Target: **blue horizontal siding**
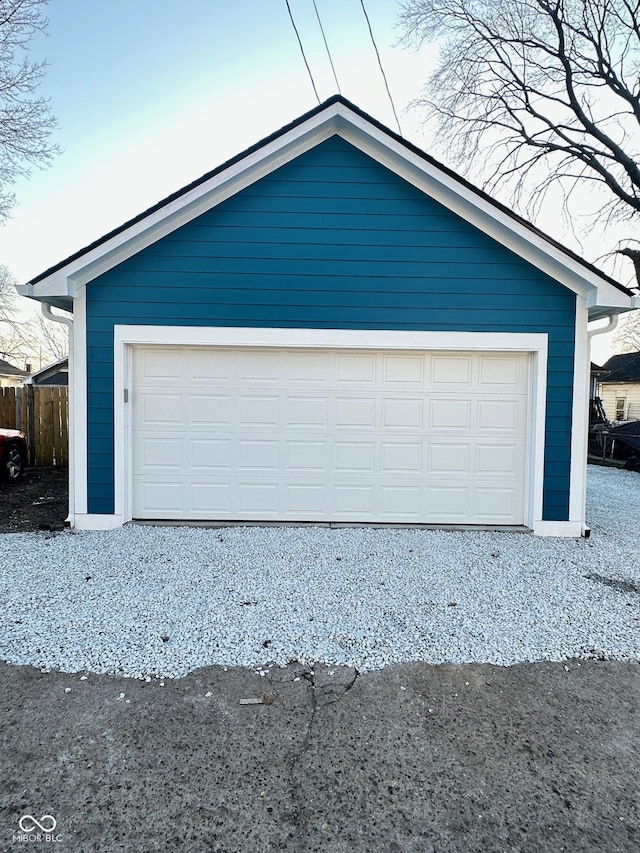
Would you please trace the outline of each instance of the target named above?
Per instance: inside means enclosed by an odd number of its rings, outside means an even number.
[[[89,283],[87,292],[88,400],[88,484],[90,513],[113,512],[113,325],[120,324],[333,328],[546,333],[549,337],[547,428],[543,517],[550,520],[568,519],[575,301],[573,294],[487,236],[336,136],[301,156]]]

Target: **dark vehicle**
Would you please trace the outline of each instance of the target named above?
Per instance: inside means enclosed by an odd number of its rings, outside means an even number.
[[[24,434],[18,430],[8,429],[0,429],[0,480],[12,482],[18,480],[24,471],[27,459],[27,449],[26,440]]]

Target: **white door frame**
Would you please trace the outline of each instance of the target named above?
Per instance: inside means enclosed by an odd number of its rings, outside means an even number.
[[[525,525],[536,532],[541,525],[544,466],[547,358],[548,342],[547,335],[542,333],[522,334],[472,332],[442,332],[366,330],[249,328],[241,327],[194,327],[115,325],[114,330],[114,474],[115,498],[114,515],[105,517],[102,526],[119,526],[132,519],[131,404],[124,399],[130,400],[133,348],[139,346],[166,346],[337,349],[503,352],[531,353],[530,384],[526,446],[525,497],[524,513]]]

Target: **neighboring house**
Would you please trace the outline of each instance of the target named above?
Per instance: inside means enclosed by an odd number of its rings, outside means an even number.
[[[29,384],[40,386],[68,386],[69,365],[67,356],[29,375],[24,381],[25,386]]]
[[[587,322],[630,310],[637,302],[627,290],[337,95],[261,142],[21,287],[23,294],[73,313],[71,522],[80,528],[111,528],[133,519],[476,525],[534,530],[537,534],[579,536],[584,532],[589,368]]]
[[[21,387],[24,378],[30,375],[28,371],[22,370],[16,367],[5,360],[0,359],[0,387]]]
[[[607,372],[606,368],[600,367],[593,362],[590,362],[590,389],[589,396],[590,400],[593,400],[599,396],[599,384],[603,376],[605,376]]]
[[[600,396],[609,420],[617,421],[640,420],[640,352],[636,352],[612,356],[603,367],[607,374],[599,378]]]

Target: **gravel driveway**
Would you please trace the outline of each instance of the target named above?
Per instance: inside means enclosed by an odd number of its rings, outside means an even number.
[[[20,533],[3,535],[0,559],[0,658],[12,663],[71,672],[113,673],[138,678],[178,677],[204,665],[267,667],[295,662],[351,666],[362,673],[405,661],[512,664],[542,660],[589,659],[640,660],[640,561],[637,554],[640,523],[640,476],[634,472],[590,466],[588,492],[591,539],[543,539],[521,534],[409,530],[249,527],[214,529],[130,526],[111,532]]]

